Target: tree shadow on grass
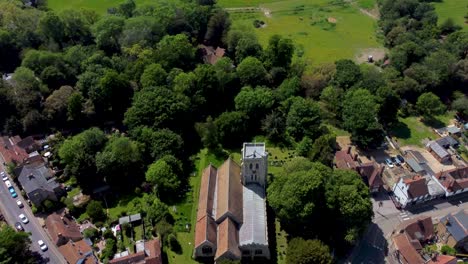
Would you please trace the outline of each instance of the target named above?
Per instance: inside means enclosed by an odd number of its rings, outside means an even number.
[[[422,118],[421,120],[423,124],[429,127],[434,128],[440,128],[445,127],[445,123],[438,119],[434,117],[430,118]]]
[[[402,122],[399,122],[393,125],[391,130],[393,135],[394,136],[398,138],[404,139],[408,139],[411,138],[411,132],[410,128],[406,124]]]

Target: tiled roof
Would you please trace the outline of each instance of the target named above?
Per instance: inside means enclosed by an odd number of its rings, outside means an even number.
[[[434,235],[434,228],[431,217],[421,216],[417,217],[417,218],[409,220],[403,222],[399,225],[398,229],[403,229],[409,236],[412,239],[420,241],[426,241],[431,239]]]
[[[401,262],[401,263],[408,264],[422,264],[425,262],[424,261],[420,255],[413,246],[410,241],[406,233],[401,233],[393,237],[393,242],[395,246],[399,253],[398,257]]]
[[[162,263],[161,250],[161,246],[160,242],[158,238],[145,242],[145,251],[147,256],[145,260],[145,264],[160,264]]]
[[[144,251],[141,251],[136,253],[128,255],[123,257],[115,258],[109,261],[109,264],[142,264],[146,263],[144,261],[146,256]]]
[[[420,164],[415,160],[411,158],[408,158],[406,161],[406,162],[411,168],[414,172],[418,173],[424,170]]]
[[[379,165],[374,162],[368,162],[370,163],[365,163],[359,166],[358,169],[360,175],[367,178],[368,182],[368,187],[373,188],[379,187],[383,185],[383,182],[381,177],[384,167]]]
[[[263,187],[256,183],[252,183],[243,187],[243,205],[244,209],[243,216],[243,223],[240,228],[239,235],[239,242],[240,246],[251,244],[264,245],[268,245],[266,206],[265,199],[265,192]]]
[[[457,242],[462,240],[468,236],[468,212],[464,210],[462,210],[458,212],[453,214],[450,214],[444,217],[440,220],[440,222],[445,224],[446,226],[447,231],[452,235]]]
[[[211,216],[207,215],[206,215],[199,219],[198,219],[196,224],[195,231],[195,242],[194,247],[198,247],[204,243],[205,241],[209,241],[210,242],[214,245],[216,246],[216,224],[214,220]]]
[[[9,138],[5,136],[4,137],[0,137],[0,152],[2,155],[6,163],[8,163],[13,162],[17,164],[21,164],[27,157],[28,159],[28,153],[23,149],[18,146],[17,147],[17,142],[21,140],[17,135],[17,137]]]
[[[59,187],[59,184],[55,181],[51,172],[46,166],[44,162],[37,165],[35,164],[27,164],[22,167],[18,180],[21,184],[26,193],[30,193],[38,189],[42,189],[46,190],[50,192],[54,192],[54,189]]]
[[[197,215],[197,221],[203,217],[208,215],[212,216],[213,212],[213,205],[215,197],[215,187],[216,183],[217,171],[215,167],[210,164],[203,172],[201,180],[199,196],[198,210]]]
[[[233,218],[238,224],[242,222],[242,212],[243,208],[242,195],[242,186],[240,174],[240,166],[236,163],[230,158],[229,158],[219,167],[217,177],[217,182],[216,186],[217,190],[216,195],[216,216],[215,220],[219,223],[219,221],[222,221],[225,216],[229,216]]]
[[[459,144],[457,140],[450,136],[447,136],[440,138],[436,140],[437,143],[442,146],[446,148],[448,148],[450,146],[455,146]]]
[[[220,257],[225,255],[229,255],[235,258],[240,259],[241,255],[239,248],[239,237],[238,230],[235,223],[228,217],[223,220],[218,226],[218,233],[217,248],[215,257],[215,261]]]
[[[425,178],[421,177],[420,175],[416,175],[416,176],[412,178],[406,179],[404,181],[408,186],[408,191],[407,189],[408,197],[412,199],[423,196],[429,194],[428,188],[427,187]]]
[[[442,158],[444,158],[450,155],[443,147],[436,142],[434,141],[430,142],[429,142],[427,146],[439,157]]]
[[[62,216],[56,213],[51,213],[46,219],[45,223],[48,231],[53,242],[58,245],[57,243],[61,243],[60,235],[64,238],[69,239],[76,241],[82,239],[82,235],[77,224],[72,220],[65,216]]]
[[[337,151],[335,154],[335,163],[337,168],[340,169],[355,169],[358,165],[358,163],[353,159],[352,155],[348,153],[350,151],[341,150],[343,151]]]
[[[80,240],[76,242],[69,241],[64,245],[57,248],[64,257],[68,263],[72,264],[76,264],[85,262],[90,264],[93,263],[97,264],[98,262],[93,253],[92,249],[84,240]]]
[[[436,174],[436,177],[443,186],[449,190],[449,191],[454,192],[461,189],[468,188],[468,166],[465,167],[457,168],[446,171],[441,172]]]
[[[441,255],[439,255],[433,259],[432,259],[427,263],[430,264],[456,264],[457,262],[457,258],[453,256]]]

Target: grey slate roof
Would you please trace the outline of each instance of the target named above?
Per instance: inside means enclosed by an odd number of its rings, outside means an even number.
[[[450,136],[447,136],[436,140],[437,143],[445,148],[448,148],[450,146],[455,146],[459,144],[457,140]]]
[[[468,215],[463,209],[455,214],[450,214],[446,216],[441,219],[441,223],[445,223],[448,218],[448,223],[446,227],[449,233],[454,237],[457,242],[465,238],[468,234]]]
[[[436,142],[433,141],[433,142],[428,143],[429,148],[431,148],[431,149],[435,154],[441,158],[443,158],[450,155],[449,154],[441,145],[440,145]]]
[[[410,166],[413,171],[417,173],[422,171],[424,170],[419,163],[415,160],[411,158],[410,158],[406,160],[407,164]]]
[[[59,187],[59,183],[56,182],[48,168],[43,164],[37,166],[32,166],[26,165],[22,168],[18,179],[26,193],[30,193],[38,189],[44,189],[53,192],[55,188]]]
[[[239,237],[239,246],[253,244],[264,245],[268,245],[267,222],[266,212],[265,193],[263,187],[255,183],[251,183],[246,186],[243,186],[243,205],[244,209],[243,216],[243,223],[240,228]]]

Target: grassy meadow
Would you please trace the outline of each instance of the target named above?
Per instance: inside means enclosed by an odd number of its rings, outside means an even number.
[[[96,11],[99,14],[105,14],[108,8],[112,7],[116,7],[120,4],[124,2],[124,0],[70,0],[66,1],[60,0],[48,0],[48,5],[52,10],[59,11],[66,9],[77,9],[82,8]],[[146,4],[153,2],[152,0],[135,0],[137,5]]]
[[[452,18],[457,25],[463,26],[464,30],[468,30],[468,20],[463,17],[468,14],[468,1],[464,0],[443,0],[440,2],[435,2],[433,3],[436,9],[438,16],[438,20],[439,24],[443,23],[447,18]]]
[[[247,30],[253,30],[257,35],[261,44],[266,46],[270,37],[276,33],[293,39],[298,48],[297,55],[308,59],[314,64],[326,62],[332,62],[338,59],[347,58],[352,59],[369,49],[381,48],[382,45],[376,36],[377,23],[375,19],[361,12],[358,6],[373,6],[373,0],[362,0],[353,4],[338,0],[318,0],[314,1],[300,0],[286,0],[261,4],[262,11],[255,11],[231,10],[231,17],[234,26]],[[253,20],[260,20],[265,22],[267,26],[260,28],[254,28]]]

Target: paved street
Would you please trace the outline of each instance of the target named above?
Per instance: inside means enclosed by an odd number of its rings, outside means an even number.
[[[381,193],[377,196],[373,197],[374,217],[372,222],[366,231],[358,246],[354,248],[352,253],[345,263],[388,263],[386,255],[388,254],[388,244],[387,240],[396,226],[403,221],[411,219],[419,215],[424,215],[439,219],[449,213],[456,212],[462,209],[468,209],[468,194],[463,194],[449,200],[443,198],[420,205],[407,210],[397,210],[393,203],[385,193]],[[382,206],[379,206],[379,202],[382,202]]]
[[[30,208],[25,200],[21,196],[19,189],[15,185],[15,189],[18,195],[17,199],[12,198],[4,182],[1,182],[0,191],[0,209],[3,213],[7,222],[14,227],[15,222],[20,222],[19,216],[22,212],[29,219],[29,223],[25,224],[22,224],[26,232],[31,232],[32,250],[39,253],[42,257],[44,263],[65,263],[65,261],[55,245],[51,242],[48,236],[33,215]],[[37,243],[38,240],[43,240],[47,245],[49,249],[45,252],[41,251]],[[19,199],[24,204],[24,208],[19,208],[15,201]],[[0,171],[3,171],[3,167],[0,162]]]

